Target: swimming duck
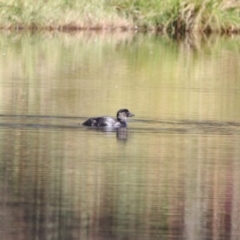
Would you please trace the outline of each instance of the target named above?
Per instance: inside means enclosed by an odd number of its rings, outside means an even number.
[[[82,124],[82,125],[87,126],[105,127],[127,127],[127,118],[130,117],[135,116],[127,109],[120,109],[117,113],[116,118],[118,119],[115,119],[111,117],[106,116],[100,117],[90,118],[83,123]]]

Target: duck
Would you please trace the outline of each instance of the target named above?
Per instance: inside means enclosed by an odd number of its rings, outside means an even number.
[[[127,127],[127,120],[128,119],[126,118],[136,116],[127,109],[120,109],[117,113],[116,115],[116,119],[112,118],[113,117],[106,116],[90,118],[81,124],[84,126],[104,127],[112,127],[116,128],[121,127]]]

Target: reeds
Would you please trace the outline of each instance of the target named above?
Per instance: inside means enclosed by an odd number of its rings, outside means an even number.
[[[7,29],[52,29],[65,30],[88,29],[97,29],[114,28],[121,26],[129,27],[130,21],[118,16],[118,14],[112,7],[108,7],[104,0],[48,0],[2,0],[0,3],[0,27]]]
[[[240,28],[240,5],[239,1],[233,0],[166,0],[164,1],[154,0],[58,0],[2,0],[0,3],[0,28],[7,28],[48,29],[72,30],[83,29],[133,29],[162,31],[171,33],[200,32],[239,32]]]
[[[138,26],[148,29],[152,29],[152,28],[173,33],[182,32],[180,33],[197,31],[204,32],[231,32],[240,30],[240,5],[237,1],[219,0],[177,0],[158,1],[156,0],[140,0],[136,1],[120,0],[122,1],[117,0],[115,4],[120,13],[127,17],[131,17]]]

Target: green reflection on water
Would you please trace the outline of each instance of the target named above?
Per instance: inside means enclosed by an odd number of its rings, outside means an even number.
[[[1,72],[2,76],[0,86],[5,95],[1,100],[0,110],[4,113],[23,114],[86,116],[106,114],[115,115],[117,110],[122,107],[127,107],[136,113],[137,117],[160,119],[190,119],[234,121],[239,119],[239,92],[239,84],[240,78],[239,69],[239,39],[228,39],[213,37],[206,39],[193,39],[189,38],[184,41],[179,42],[163,37],[151,35],[109,34],[81,33],[77,34],[23,34],[7,35],[2,34],[1,43],[2,54],[0,56]]]

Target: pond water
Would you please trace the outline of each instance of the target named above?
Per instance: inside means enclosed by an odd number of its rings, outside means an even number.
[[[82,239],[100,240],[127,239],[232,239],[239,239],[240,233],[240,42],[239,36],[231,37],[221,37],[211,36],[207,38],[191,36],[181,40],[173,40],[166,36],[120,33],[17,33],[1,32],[0,37],[0,177],[0,239],[28,240],[37,239],[75,240]],[[128,121],[128,129],[97,129],[84,127],[80,124],[89,117],[106,115],[115,116],[119,108],[127,108],[136,115]]]

